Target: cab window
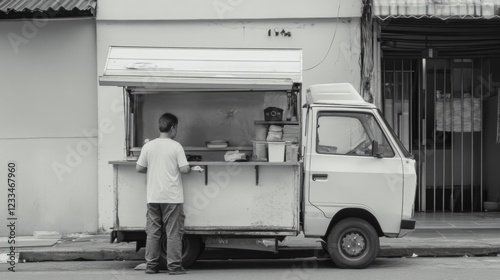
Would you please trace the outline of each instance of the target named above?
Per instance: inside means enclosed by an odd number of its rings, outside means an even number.
[[[355,156],[372,156],[372,141],[375,140],[379,143],[379,150],[384,157],[394,157],[394,152],[388,142],[375,118],[371,114],[361,113],[332,113],[322,112],[318,114],[317,127],[316,152],[320,154],[352,155]]]

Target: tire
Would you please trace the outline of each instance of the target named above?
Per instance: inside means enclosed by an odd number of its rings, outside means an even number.
[[[374,261],[378,254],[380,245],[379,241],[379,237],[373,226],[365,220],[358,218],[346,218],[335,225],[328,235],[327,240],[327,246],[328,252],[332,260],[338,268],[362,269],[367,267]]]
[[[194,264],[204,249],[204,245],[202,241],[201,236],[195,235],[184,235],[182,242],[182,264],[184,268],[187,268]],[[166,256],[167,240],[166,235],[162,235],[160,241],[161,246],[160,255],[161,264],[166,267]]]

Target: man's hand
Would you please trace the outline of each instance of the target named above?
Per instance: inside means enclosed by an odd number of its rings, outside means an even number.
[[[204,170],[202,167],[198,166],[195,166],[191,167],[191,170],[194,171],[203,172]]]

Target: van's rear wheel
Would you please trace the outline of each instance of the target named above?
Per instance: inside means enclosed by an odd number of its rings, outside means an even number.
[[[202,241],[201,236],[195,235],[184,235],[182,242],[182,264],[184,268],[189,267],[194,264],[204,249],[204,245]],[[166,267],[166,257],[167,239],[165,234],[162,234],[160,241],[161,246],[160,255],[161,255],[160,260],[161,264]]]
[[[330,232],[327,239],[327,249],[330,256],[334,263],[340,268],[352,268],[357,269],[366,268],[377,257],[379,250],[379,238],[377,232],[370,223],[362,219],[356,218],[347,218],[337,223]]]

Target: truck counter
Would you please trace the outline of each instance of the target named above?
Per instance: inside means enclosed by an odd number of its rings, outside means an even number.
[[[227,162],[196,161],[188,163],[192,166],[200,166],[205,170],[201,172],[194,171],[188,174],[181,174],[184,187],[184,205],[186,234],[193,230],[198,234],[202,233],[209,234],[238,231],[243,235],[281,235],[285,234],[296,235],[299,231],[300,183],[300,162]],[[109,161],[113,165],[114,173],[115,214],[114,229],[140,229],[145,227],[146,203],[146,175],[135,172],[136,161]]]

